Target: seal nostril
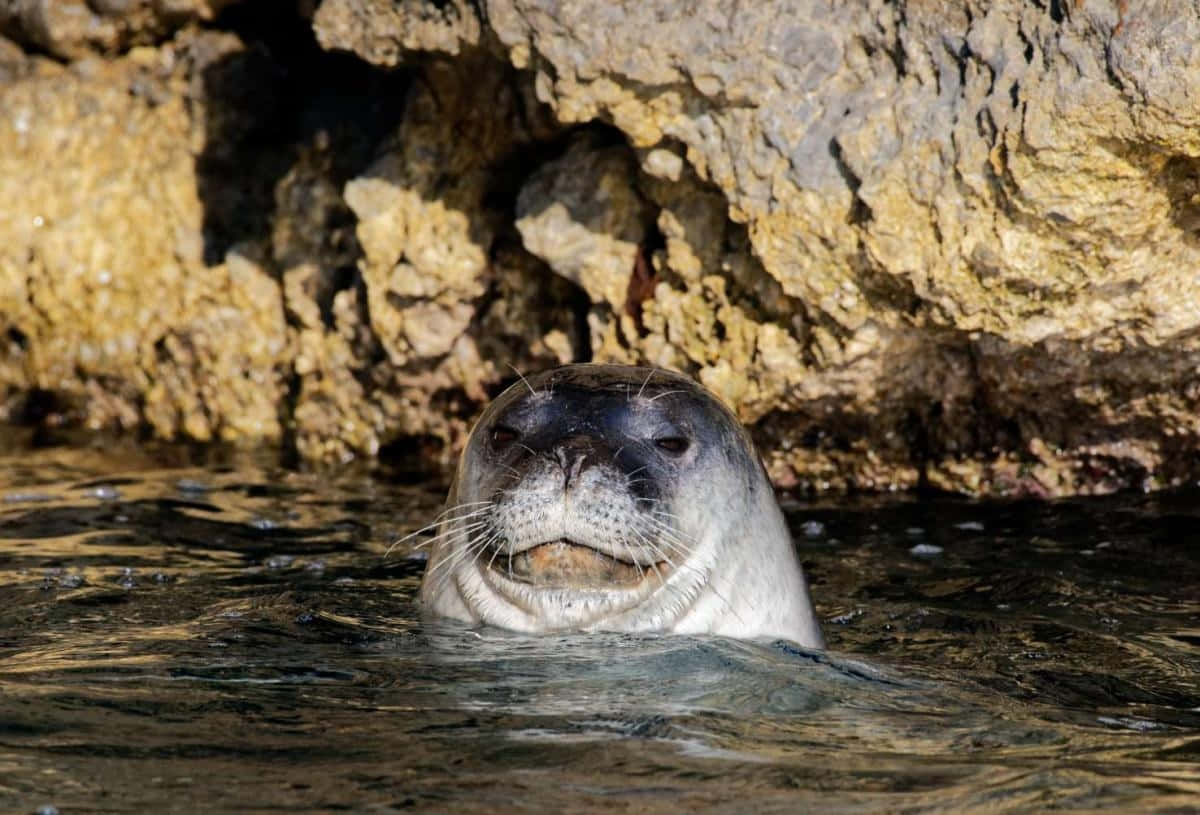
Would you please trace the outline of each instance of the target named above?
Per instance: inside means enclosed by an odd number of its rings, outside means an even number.
[[[666,437],[653,440],[656,445],[660,449],[670,454],[677,456],[681,455],[689,449],[690,443],[686,438],[678,437]]]
[[[569,449],[560,447],[554,450],[555,457],[564,475],[564,489],[568,488],[572,482],[577,481],[583,469],[588,456],[586,451]]]
[[[555,443],[552,449],[552,456],[557,463],[564,477],[563,488],[567,489],[573,482],[577,481],[583,471],[588,467],[605,458],[611,454],[596,450],[596,441],[590,437],[582,436],[575,436]]]
[[[568,479],[568,482],[573,481],[577,481],[582,470],[586,459],[586,455],[582,454],[576,458],[571,467]]]

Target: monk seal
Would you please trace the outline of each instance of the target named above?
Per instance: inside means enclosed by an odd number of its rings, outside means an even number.
[[[525,632],[608,631],[722,635],[737,638],[785,638],[805,647],[824,648],[803,571],[764,467],[742,425],[718,399],[690,378],[662,370],[614,365],[578,364],[557,368],[516,382],[489,405],[471,432],[433,538],[419,594],[424,608],[449,618]]]

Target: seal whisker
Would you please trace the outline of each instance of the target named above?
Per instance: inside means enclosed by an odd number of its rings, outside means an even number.
[[[473,539],[478,533],[477,531],[462,534],[447,542],[448,546],[454,547],[449,554],[442,558],[436,563],[429,567],[429,574],[435,573],[439,568],[449,568],[446,563],[455,563],[468,556],[474,545]]]
[[[725,606],[728,611],[744,625],[745,621],[738,613],[733,603],[710,582],[707,587]],[[690,553],[690,550],[684,548],[677,542],[673,543],[660,537],[658,540],[666,544],[679,554],[686,555]],[[693,570],[703,579],[707,579],[707,575],[700,570],[690,566],[684,567]]]
[[[483,514],[491,510],[491,502],[487,502],[487,506],[479,507],[469,507],[459,506],[444,511],[427,524],[399,538],[396,542],[401,542],[431,529],[446,521],[459,521],[476,515]],[[451,515],[460,510],[466,510],[460,515]]]
[[[510,362],[505,364],[516,374],[529,390],[531,394],[536,397],[537,393],[524,375],[514,366]]]
[[[666,578],[659,568],[657,559],[652,559],[649,565],[658,577],[659,581],[660,587],[666,583]],[[670,563],[669,559],[664,558],[669,565],[671,565],[673,570],[675,567]],[[661,554],[656,551],[656,555]]]
[[[703,571],[689,564],[678,564],[664,551],[656,545],[654,541],[642,537],[644,544],[653,550],[656,556],[661,558],[671,566],[673,572],[690,572],[696,575],[700,581],[707,581],[707,576]],[[725,604],[728,609],[737,619],[742,620],[728,599],[709,583],[708,588]],[[679,610],[683,612],[690,603],[679,603]],[[694,589],[690,592],[692,602],[699,592]],[[677,554],[689,554],[686,552],[677,552]]]
[[[492,501],[477,501],[458,504],[444,509],[426,525],[410,533],[399,539],[401,541],[407,538],[425,531],[435,526],[442,521],[447,519],[451,514],[460,510],[465,510],[469,509],[471,512],[484,511],[495,503]]]
[[[501,551],[501,547],[497,546],[493,548],[493,553],[487,568],[492,568],[494,561]],[[499,540],[503,537],[498,530],[491,538],[495,540]]]
[[[391,543],[383,556],[385,559],[399,545],[421,534],[436,528],[447,521],[460,522],[478,516],[485,515],[492,510],[488,507],[470,512],[452,519],[440,518],[421,528],[407,534]],[[436,534],[431,540],[437,538]],[[419,545],[425,545],[425,542]]]
[[[670,547],[672,551],[684,556],[689,556],[696,550],[696,545],[693,541],[681,539],[675,536],[673,532],[666,530],[658,530],[658,538],[664,544]]]
[[[674,529],[665,527],[658,530],[660,537],[666,542],[673,544],[680,552],[689,554],[698,547],[698,541],[692,538],[686,536]]]
[[[443,560],[429,568],[427,576],[432,577],[436,576],[439,586],[443,586],[459,565],[476,560],[479,553],[489,540],[489,536],[480,535],[477,540],[468,539],[467,545],[454,551]]]
[[[666,583],[666,578],[658,567],[658,556],[664,560],[674,569],[676,568],[674,563],[654,545],[652,541],[643,534],[640,530],[634,528],[631,530],[636,537],[640,546],[650,549],[654,555],[649,565],[659,577],[660,586]],[[623,534],[622,539],[628,547],[628,538]]]
[[[658,528],[670,531],[678,531],[678,524],[674,522],[682,520],[679,517],[673,514],[651,509],[646,520]]]
[[[493,530],[490,534],[484,537],[473,547],[474,551],[473,562],[477,564],[480,557],[492,543],[500,537],[499,531]],[[500,552],[499,548],[493,548],[493,553],[492,560]]]
[[[477,500],[479,501],[460,502],[451,506],[449,506],[444,509],[442,514],[460,508],[495,503],[491,500]]]
[[[450,575],[454,574],[454,568],[452,567],[460,562],[460,553],[456,552],[451,555],[441,559],[436,563],[427,568],[425,579],[429,580],[439,587],[443,585]]]
[[[621,540],[626,548],[626,552],[630,555],[632,564],[633,564],[638,575],[638,579],[641,580],[645,578],[645,571],[640,563],[629,551],[629,545],[628,540],[622,533]]]
[[[691,539],[681,539],[675,528],[670,525],[655,521],[650,519],[651,527],[658,535],[666,535],[672,540],[679,543],[694,546],[696,542]]]
[[[471,534],[488,525],[490,521],[486,518],[477,520],[464,526],[456,526],[447,528],[444,532],[440,532],[413,546],[414,550],[419,549],[431,544],[453,544],[459,536]]]
[[[667,545],[674,553],[686,556],[692,552],[693,547],[685,545],[684,542],[672,537],[669,530],[658,530],[658,535],[652,540]]]
[[[649,468],[650,464],[646,464],[626,474],[626,478],[628,479]]]
[[[414,551],[434,543],[451,544],[455,542],[455,538],[461,534],[467,533],[468,534],[490,525],[490,521],[484,519],[463,527],[458,527],[444,533],[444,535],[436,535],[413,546]]]
[[[447,507],[440,512],[430,523],[435,523],[448,517],[461,510],[475,511],[479,509],[484,509],[494,504],[494,501],[481,501],[465,502]]]
[[[649,520],[659,523],[663,523],[667,521],[674,522],[682,522],[683,519],[677,514],[663,508],[663,502],[660,500],[657,505],[650,508],[647,513]]]
[[[677,514],[670,512],[666,510],[659,509],[654,511],[654,514],[671,519],[676,521],[681,520]]]
[[[657,369],[652,367],[646,377],[638,391],[635,398],[640,398],[650,380],[657,371]]]
[[[624,432],[623,434],[627,441],[637,445],[647,450],[653,450],[653,445],[651,442],[636,435],[634,435],[628,432]]]
[[[709,582],[706,587],[707,590],[712,592],[724,605],[724,606],[740,623],[745,624],[744,618],[737,612],[736,608],[730,599]],[[703,571],[691,566],[684,566],[684,569],[695,572],[702,579],[707,579],[707,575]]]
[[[646,536],[636,526],[622,532],[621,539],[628,551],[630,541],[627,532],[632,532],[638,546],[650,550],[652,554],[648,567],[654,571],[658,578],[660,588],[666,584],[667,578],[659,568],[658,563],[660,558],[664,560],[674,569],[674,564],[660,552]],[[644,579],[646,573],[640,573],[640,579]]]
[[[465,526],[451,527],[430,539],[441,546],[453,549],[474,537],[481,531],[491,526],[491,520],[486,518],[473,521]]]
[[[427,530],[434,526],[439,527],[465,523],[472,524],[486,521],[487,517],[493,512],[493,508],[489,507],[469,512],[461,515],[443,519],[435,524],[425,527],[422,531]]]

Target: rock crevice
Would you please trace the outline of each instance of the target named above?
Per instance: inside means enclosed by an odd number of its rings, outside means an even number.
[[[1054,495],[1176,484],[1200,472],[1200,50],[1200,7],[1167,4],[976,2],[961,4],[698,2],[684,16],[671,3],[510,0],[476,2],[333,0],[267,13],[249,3],[93,4],[43,1],[0,8],[0,193],[0,330],[0,383],[10,419],[37,393],[58,421],[152,428],[163,436],[284,441],[308,459],[341,459],[416,438],[435,459],[450,463],[475,410],[518,370],[589,359],[653,364],[687,371],[721,394],[757,432],[777,484],[818,489],[928,486],[974,493]],[[85,30],[63,22],[86,12],[99,21]]]

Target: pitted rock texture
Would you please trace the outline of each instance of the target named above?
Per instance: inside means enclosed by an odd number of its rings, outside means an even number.
[[[755,431],[776,483],[803,488],[898,488],[926,485],[974,493],[1054,495],[1167,485],[1200,476],[1200,48],[1200,8],[1178,4],[1109,2],[789,3],[666,2],[329,0],[291,12],[218,2],[40,2],[0,3],[0,157],[0,409],[6,416],[53,420],[152,428],[163,436],[282,440],[308,459],[343,459],[413,438],[438,462],[451,462],[477,409],[518,370],[589,359],[653,364],[689,372],[722,396]]]
[[[344,188],[344,199],[357,220],[356,233],[362,256],[357,263],[365,299],[362,325],[381,360],[340,352],[326,368],[331,376],[346,376],[345,369],[365,368],[366,387],[351,385],[352,402],[326,414],[310,415],[306,389],[302,389],[296,429],[303,453],[371,453],[399,435],[437,439],[447,459],[465,442],[471,412],[516,368],[535,369],[578,359],[581,341],[574,327],[573,289],[518,246],[510,215],[495,206],[490,197],[504,198],[504,163],[515,153],[556,133],[552,120],[537,111],[531,89],[501,64],[475,51],[471,59],[430,61],[405,102],[405,116],[388,150]],[[348,437],[339,419],[348,412],[362,437]]]
[[[795,320],[771,319],[784,333],[781,352],[752,355],[727,373],[721,364],[742,340],[720,318],[720,296],[659,285],[654,308],[693,314],[695,332],[668,326],[610,356],[647,358],[669,345],[754,420],[742,395],[770,382],[772,469],[779,481],[808,480],[864,438],[900,486],[922,479],[941,487],[1057,493],[1108,487],[1142,476],[1177,478],[1194,469],[1200,431],[1195,381],[1200,353],[1200,248],[1196,235],[1200,13],[1169,4],[1029,4],[764,3],[738,7],[708,1],[679,16],[660,3],[489,2],[487,18],[515,64],[534,72],[539,96],[564,122],[610,121],[649,159],[642,166],[667,181],[678,171],[669,159],[658,172],[649,158],[673,150],[725,201],[727,219],[746,226],[749,255],[794,303]],[[861,483],[875,478],[843,461],[829,477]],[[882,434],[906,437],[891,451]],[[702,335],[714,361],[695,351]],[[611,336],[613,318],[597,328]]]
[[[11,420],[131,428],[147,425],[160,436],[243,442],[282,441],[307,459],[342,460],[414,438],[433,466],[451,461],[475,411],[516,369],[531,370],[586,357],[585,296],[520,247],[512,212],[524,151],[561,137],[557,123],[535,102],[530,81],[478,50],[471,60],[428,62],[415,83],[403,74],[374,71],[346,56],[324,59],[315,46],[243,40],[231,33],[186,31],[155,48],[140,46],[109,62],[90,57],[64,65],[5,46],[0,62],[0,276],[0,414]],[[289,47],[299,65],[276,62]],[[250,20],[251,35],[273,26]]]
[[[318,8],[314,18],[314,32],[324,48],[352,51],[375,65],[394,67],[417,51],[439,51],[454,55],[479,44],[482,26],[472,3],[459,0],[440,2],[433,0],[324,0]]]
[[[516,226],[527,249],[548,263],[556,272],[582,288],[593,303],[605,303],[618,312],[628,299],[629,278],[650,217],[634,186],[632,157],[625,146],[591,148],[587,138],[576,140],[564,156],[543,165],[528,180],[517,197]]]
[[[59,57],[78,58],[93,52],[112,53],[137,45],[150,44],[191,22],[211,19],[233,0],[3,0],[0,4],[0,33]]]
[[[84,61],[69,69],[38,59],[20,80],[0,85],[0,284],[0,328],[6,332],[7,348],[0,370],[0,384],[8,394],[37,391],[53,394],[87,425],[132,427],[145,423],[164,436],[186,435],[199,440],[280,437],[278,405],[284,394],[280,370],[289,349],[277,284],[249,257],[231,256],[228,263],[206,268],[202,260],[202,210],[198,195],[193,141],[199,139],[188,104],[189,69],[182,67],[199,52],[182,43],[177,50],[141,50],[114,62]],[[205,48],[214,56],[239,47],[234,39],[215,34]]]

